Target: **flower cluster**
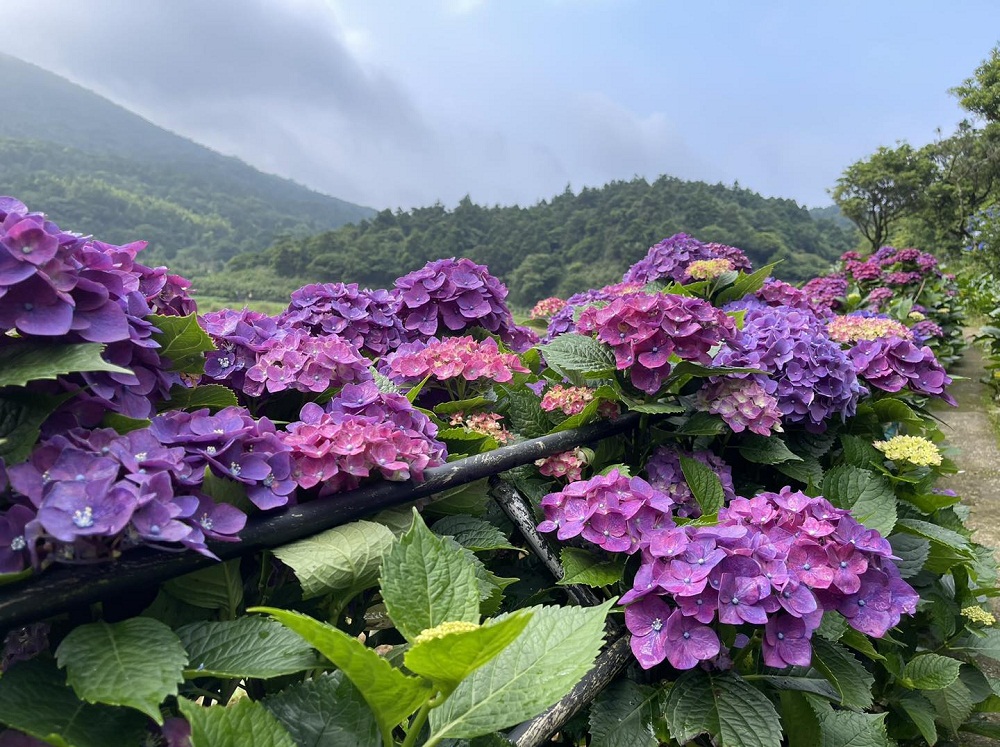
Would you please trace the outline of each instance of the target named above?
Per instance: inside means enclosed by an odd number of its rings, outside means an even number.
[[[890,392],[898,392],[907,387],[917,393],[937,397],[954,406],[958,405],[945,389],[952,381],[929,347],[925,346],[919,348],[910,341],[896,336],[874,340],[861,340],[847,352],[858,376],[877,389]]]
[[[648,394],[656,393],[671,370],[670,356],[675,355],[683,360],[694,361],[707,365],[713,363],[709,351],[723,340],[736,345],[736,330],[733,320],[720,310],[700,299],[675,295],[636,293],[616,300],[604,308],[589,307],[582,313],[577,325],[579,332],[595,333],[598,340],[612,347],[618,370],[629,368],[632,384]]]
[[[347,340],[335,334],[315,336],[305,329],[289,329],[275,337],[258,357],[256,363],[245,372],[244,391],[251,396],[259,396],[266,391],[271,394],[287,390],[320,393],[330,388],[371,379],[368,360]]]
[[[773,278],[768,278],[760,289],[752,295],[768,306],[784,306],[809,312],[821,317],[829,316],[831,312],[828,303],[816,303],[807,292],[783,281]]]
[[[577,331],[575,320],[584,309],[593,305],[603,305],[621,297],[642,291],[646,284],[639,282],[623,282],[602,287],[601,289],[592,289],[585,292],[572,295],[563,307],[551,317],[545,340],[548,341],[564,333]]]
[[[679,517],[698,517],[701,511],[687,482],[681,466],[681,457],[693,458],[708,467],[718,476],[723,487],[724,498],[727,503],[736,498],[731,467],[713,452],[701,450],[690,453],[680,451],[663,446],[655,450],[647,462],[645,469],[650,485],[667,495],[674,505],[673,511]]]
[[[887,274],[884,280],[887,285],[892,286],[903,286],[918,282],[922,277],[922,273],[915,271],[908,272],[898,271]]]
[[[911,329],[912,336],[915,342],[922,344],[930,340],[943,337],[944,333],[940,325],[929,319],[923,319],[915,324]]]
[[[405,339],[405,332],[399,317],[401,302],[398,294],[383,290],[359,289],[358,284],[327,283],[307,285],[292,293],[288,308],[278,317],[278,324],[294,328],[303,328],[314,334],[323,335],[335,334],[345,339],[361,351],[377,357],[397,348]]]
[[[701,260],[727,260],[733,269],[750,269],[751,263],[742,251],[734,247],[713,243],[703,243],[684,233],[679,233],[661,241],[650,248],[644,258],[630,267],[623,277],[623,281],[628,282],[650,283],[664,278],[681,283],[689,282],[692,278],[688,269],[692,263]]]
[[[206,380],[224,384],[238,392],[246,392],[246,372],[256,364],[258,356],[270,347],[278,335],[277,319],[245,308],[240,311],[227,309],[202,315],[199,320],[202,327],[211,338],[217,349],[206,354],[205,370],[204,375]],[[257,387],[251,382],[251,388]]]
[[[698,260],[691,262],[687,269],[687,275],[693,280],[708,280],[717,278],[726,273],[734,270],[735,266],[731,260],[723,258],[706,260]]]
[[[912,332],[903,324],[886,316],[868,316],[854,313],[835,317],[827,323],[827,332],[832,340],[843,343],[854,343],[860,340],[872,340],[892,336],[908,339],[912,337]]]
[[[404,329],[412,339],[424,339],[449,333],[459,333],[474,327],[480,327],[499,336],[501,340],[519,352],[525,350],[537,341],[529,330],[516,325],[506,302],[507,288],[483,266],[475,264],[471,260],[451,258],[430,262],[421,269],[399,278],[395,284],[401,302],[400,315]]]
[[[845,270],[854,280],[860,283],[879,281],[883,278],[883,271],[879,263],[872,258],[866,261],[848,260],[845,264]]]
[[[582,479],[582,471],[588,462],[586,455],[582,449],[577,448],[572,450],[558,454],[536,461],[535,465],[539,468],[539,473],[545,476],[565,479],[569,481],[578,481]]]
[[[291,479],[292,463],[288,449],[284,446],[273,423],[266,418],[255,420],[244,407],[230,406],[212,414],[207,408],[192,412],[170,411],[154,419],[149,430],[161,444],[184,449],[184,459],[196,483],[200,483],[207,467],[213,474],[243,484],[250,502],[263,511],[283,506],[294,500],[294,483]]]
[[[834,310],[838,309],[849,288],[849,283],[843,276],[835,274],[811,279],[803,285],[802,290],[815,306]]]
[[[547,390],[541,400],[541,409],[548,411],[558,410],[568,416],[576,415],[583,411],[594,398],[594,390],[587,387],[555,385]]]
[[[895,293],[892,289],[884,287],[877,287],[870,291],[866,299],[866,304],[874,311],[879,311],[884,302],[894,297]]]
[[[776,399],[758,377],[746,377],[733,376],[714,379],[699,391],[698,400],[700,409],[721,416],[724,422],[737,434],[747,430],[765,437],[783,430],[781,423],[782,414]],[[777,388],[769,384],[773,390]]]
[[[529,318],[534,319],[548,319],[552,317],[560,311],[567,305],[567,301],[556,297],[549,297],[539,301],[534,305],[529,314]]]
[[[765,372],[768,378],[758,377],[761,386],[776,399],[785,422],[801,423],[809,430],[822,433],[833,416],[842,420],[855,414],[858,402],[864,391],[858,380],[855,368],[839,345],[830,340],[821,321],[810,313],[787,307],[767,307],[760,309],[750,309],[745,317],[740,346],[724,347],[714,359],[717,365],[755,368]]]
[[[942,456],[936,445],[931,441],[923,437],[904,435],[897,435],[886,441],[874,441],[873,446],[884,454],[886,458],[896,462],[905,462],[917,466],[939,466],[942,462]]]
[[[502,416],[495,413],[473,413],[469,414],[459,413],[454,413],[449,420],[450,425],[463,428],[473,433],[494,438],[498,444],[504,445],[513,440],[513,435],[503,427]]]
[[[467,381],[486,379],[501,383],[510,381],[515,373],[529,373],[515,354],[501,352],[497,343],[492,337],[478,342],[472,336],[439,338],[432,338],[426,342],[416,342],[402,345],[398,350],[382,359],[381,371],[395,381],[419,381],[429,375],[436,380],[463,379]]]
[[[371,398],[371,386],[356,387],[344,386],[344,401],[331,400],[329,413],[315,403],[308,403],[302,407],[299,421],[291,423],[281,439],[291,451],[295,464],[291,475],[298,486],[308,489],[321,484],[320,496],[329,495],[358,487],[364,478],[377,473],[387,480],[400,481],[409,479],[422,480],[425,468],[442,464],[445,456],[444,446],[435,439],[436,431],[431,423],[421,421],[422,415],[403,406],[401,395],[382,395],[360,406],[356,403]],[[406,425],[415,424],[417,429]]]
[[[891,560],[892,548],[886,540],[825,500],[785,488],[777,493],[761,493],[750,499],[736,497],[720,513],[717,526],[675,525],[670,516],[670,501],[644,483],[611,476],[573,484],[542,499],[547,519],[539,527],[540,531],[557,531],[560,537],[579,536],[612,552],[633,553],[641,549],[642,562],[629,592],[622,597],[633,652],[642,667],[649,668],[667,660],[677,669],[688,669],[718,656],[722,645],[712,623],[763,626],[764,664],[774,667],[809,666],[811,659],[810,639],[825,611],[837,611],[858,631],[879,637],[916,609],[917,594],[900,576]]]

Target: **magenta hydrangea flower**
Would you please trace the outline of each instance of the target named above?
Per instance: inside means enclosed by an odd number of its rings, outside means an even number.
[[[202,315],[199,319],[200,324],[213,341],[217,350],[206,353],[205,373],[204,378],[206,382],[223,383],[238,392],[245,392],[246,372],[256,365],[258,356],[268,349],[278,335],[278,326],[276,318],[245,308],[241,311],[227,309]],[[251,387],[256,387],[256,383],[251,383]]]
[[[804,618],[785,614],[772,616],[766,623],[762,647],[765,665],[781,669],[791,666],[810,666],[812,654],[810,639],[812,631]]]
[[[705,244],[684,233],[679,233],[661,241],[650,248],[644,258],[630,267],[623,277],[624,282],[650,283],[662,279],[668,279],[680,283],[685,283],[691,280],[687,270],[688,266],[695,261],[704,260],[724,259],[729,261],[735,269],[751,269],[751,263],[741,249],[716,243]]]
[[[639,282],[625,282],[606,286],[596,290],[592,289],[569,297],[562,308],[551,317],[544,342],[547,342],[562,334],[576,331],[576,320],[585,308],[595,305],[602,305],[621,297],[642,291],[646,284]]]
[[[650,457],[645,468],[650,485],[665,494],[673,504],[672,510],[674,514],[683,517],[697,517],[701,513],[693,494],[684,477],[680,460],[681,456],[693,458],[710,468],[719,478],[722,484],[726,503],[730,502],[736,498],[731,467],[713,452],[701,450],[690,453],[663,446],[656,449]]]
[[[802,290],[815,308],[826,308],[834,311],[841,307],[849,287],[849,283],[843,275],[834,274],[811,279],[803,285]]]
[[[781,423],[782,413],[778,406],[778,401],[765,387],[758,378],[730,376],[711,379],[698,393],[698,408],[711,414],[719,415],[734,432],[739,433],[748,430],[759,435],[766,436],[783,430]]]
[[[488,380],[501,383],[510,381],[515,373],[529,373],[516,354],[501,353],[497,342],[492,337],[479,342],[470,336],[437,339],[432,337],[429,341],[405,344],[382,360],[381,371],[395,382],[417,382],[429,375],[437,381],[460,379],[467,381]]]
[[[597,339],[611,347],[619,370],[628,369],[631,381],[639,389],[649,394],[656,393],[672,369],[669,359],[673,354],[681,359],[709,365],[713,362],[709,351],[723,340],[737,346],[737,332],[733,319],[701,299],[676,295],[637,293],[617,299],[604,308],[588,307],[581,315],[576,328],[583,333],[594,333]]]
[[[957,403],[946,389],[953,381],[938,361],[930,347],[924,346],[919,348],[909,340],[896,337],[889,337],[873,340],[861,340],[848,351],[848,356],[858,375],[874,388],[894,393],[906,388],[923,395],[938,397],[954,407]]]

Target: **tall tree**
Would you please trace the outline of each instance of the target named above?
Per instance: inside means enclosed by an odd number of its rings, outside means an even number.
[[[874,154],[849,166],[832,191],[832,197],[841,210],[859,229],[875,250],[888,239],[893,225],[901,216],[918,208],[923,200],[924,192],[933,179],[934,169],[929,159],[922,157],[909,144],[903,143],[894,148],[880,147]]]
[[[959,100],[960,105],[967,110],[984,118],[987,122],[1000,123],[1000,45],[991,50],[989,57],[980,64],[973,76],[965,80],[962,85],[956,87],[950,90]]]

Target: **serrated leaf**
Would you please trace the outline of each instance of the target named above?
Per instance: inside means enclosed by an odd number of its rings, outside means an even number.
[[[697,459],[681,455],[679,458],[682,471],[686,482],[701,509],[702,515],[709,515],[717,513],[724,505],[724,490],[720,478],[712,469]]]
[[[559,585],[571,585],[578,584],[595,587],[602,587],[616,583],[622,579],[625,565],[625,555],[617,554],[612,558],[598,556],[586,550],[577,548],[563,548],[560,553],[560,558],[564,573],[563,577],[556,582]]]
[[[739,444],[739,453],[748,461],[761,464],[774,465],[789,461],[802,461],[801,457],[792,452],[781,438],[777,436],[761,436],[753,433],[744,435]]]
[[[530,620],[532,614],[517,612],[508,617],[487,623],[473,630],[449,633],[443,636],[416,642],[409,647],[404,656],[404,665],[411,671],[431,681],[444,693],[449,693],[468,675],[495,657],[521,634]]]
[[[681,676],[672,687],[666,705],[665,712],[672,737],[683,744],[702,734],[710,734],[721,747],[780,747],[782,731],[778,715],[771,702],[765,695],[734,673],[715,674],[693,669]]]
[[[154,315],[146,317],[159,331],[152,334],[153,339],[160,345],[159,354],[170,362],[170,371],[197,375],[204,373],[205,353],[216,349],[211,337],[199,326],[196,314],[184,316]]]
[[[455,515],[443,518],[434,523],[433,528],[435,534],[453,537],[460,545],[476,552],[505,549],[516,550],[517,548],[510,544],[503,532],[492,524],[482,519],[465,515]]]
[[[470,399],[443,402],[433,407],[433,412],[437,415],[442,416],[449,415],[460,412],[467,413],[474,411],[479,408],[485,407],[493,404],[492,400],[482,396],[478,396]]]
[[[190,747],[245,747],[252,744],[256,747],[297,747],[290,734],[273,715],[259,703],[245,698],[226,706],[216,705],[207,708],[185,698],[179,698],[178,703],[181,712],[191,725]]]
[[[893,423],[899,423],[919,427],[924,426],[924,421],[910,406],[898,399],[888,398],[872,402],[870,406],[882,424]]]
[[[133,431],[149,427],[152,420],[144,418],[132,418],[115,412],[107,411],[103,416],[101,422],[102,427],[112,428],[120,435],[124,435]]]
[[[681,424],[674,432],[679,435],[704,436],[711,436],[718,435],[726,431],[728,427],[721,417],[704,412],[699,412],[694,413]]]
[[[995,661],[1000,661],[1000,629],[990,628],[974,633],[968,632],[958,640],[952,642],[949,646],[951,651],[971,654],[977,656],[984,656]]]
[[[130,707],[142,712],[158,723],[164,723],[158,706],[166,697],[177,694],[188,658],[180,639],[169,627],[154,619],[138,617],[115,623],[97,622],[76,627],[63,640],[56,652],[57,664],[67,670],[67,680],[79,697],[88,702]]]
[[[188,654],[188,667],[183,674],[188,678],[209,676],[224,678],[252,678],[267,679],[315,668],[322,665],[311,648],[300,636],[274,621],[260,617],[243,617],[233,621],[191,623],[178,629],[177,634]]]
[[[813,641],[813,653],[812,666],[820,671],[841,695],[841,704],[847,708],[860,711],[869,708],[873,702],[872,689],[874,678],[854,656],[851,652],[838,643],[831,642],[817,636]]]
[[[591,706],[589,719],[590,733],[590,747],[655,747],[659,744],[653,724],[661,719],[667,695],[665,690],[637,683],[624,677],[601,692]]]
[[[823,495],[837,507],[849,509],[856,520],[868,528],[877,530],[885,537],[891,532],[896,522],[896,498],[892,485],[885,477],[868,470],[849,465],[840,465],[828,471],[823,480],[822,487]]]
[[[533,615],[524,631],[516,640],[490,661],[470,674],[443,704],[429,713],[432,737],[472,737],[489,733],[536,716],[564,696],[590,669],[603,643],[605,618],[613,602],[609,601],[597,607],[533,607],[527,609]]]
[[[313,536],[275,549],[274,554],[280,561],[291,568],[302,587],[304,599],[310,599],[337,590],[359,591],[376,584],[383,556],[395,545],[395,538],[390,530],[382,524],[362,520],[336,527]]]
[[[503,414],[508,423],[510,429],[526,438],[536,438],[547,434],[553,428],[553,422],[548,413],[541,408],[540,399],[530,390],[525,387],[504,387],[505,395],[503,405]]]
[[[780,691],[780,697],[781,715],[787,738],[788,747],[816,747],[819,743],[821,738],[818,718],[807,696],[801,692],[787,691]]]
[[[945,728],[950,734],[957,734],[961,726],[971,714],[975,704],[970,692],[964,683],[959,679],[942,689],[922,692],[924,696],[934,707],[936,723]]]
[[[106,747],[117,744],[128,745],[140,745],[146,730],[147,719],[141,714],[130,709],[88,704],[79,700],[51,659],[37,658],[12,665],[0,678],[0,723],[59,747]]]
[[[887,735],[884,721],[887,714],[853,713],[849,711],[838,711],[827,706],[818,716],[821,739],[818,747],[895,747],[895,743]]]
[[[860,468],[867,469],[877,465],[881,465],[884,460],[884,455],[875,448],[870,441],[853,435],[842,434],[840,438],[843,449],[843,459],[846,464]]]
[[[848,647],[864,655],[868,658],[874,661],[885,661],[885,657],[878,653],[871,641],[867,636],[852,628],[848,628],[839,640]]]
[[[714,300],[715,305],[720,306],[729,302],[738,300],[749,294],[757,291],[762,287],[778,263],[777,262],[762,267],[749,275],[741,271],[731,286],[720,291]]]
[[[756,681],[763,682],[780,691],[793,691],[810,693],[839,703],[841,697],[838,691],[825,679],[813,677],[778,675],[760,675],[752,678]]]
[[[225,386],[217,384],[208,384],[192,387],[187,387],[175,384],[170,390],[168,400],[160,404],[158,408],[160,411],[169,410],[192,410],[206,408],[216,410],[238,405],[238,400],[234,391]]]
[[[31,453],[39,437],[41,425],[59,406],[74,396],[71,391],[62,395],[49,395],[19,390],[7,390],[0,398],[0,456],[8,466],[25,461]]]
[[[412,528],[396,542],[385,558],[381,570],[381,583],[382,596],[390,616],[401,634],[411,642],[423,631],[445,622],[460,621],[478,623],[480,618],[479,606],[480,598],[475,568],[460,548],[448,547],[444,539],[435,535],[427,528],[418,512],[414,510]]]
[[[250,610],[271,615],[283,625],[296,632],[341,670],[361,693],[371,709],[383,733],[389,733],[432,695],[430,684],[423,679],[406,675],[358,640],[337,629],[298,612],[262,607]]]
[[[20,339],[16,344],[11,343],[0,348],[0,387],[11,386],[25,386],[31,381],[55,379],[59,376],[79,372],[106,372],[124,374],[132,374],[131,370],[105,361],[102,356],[105,347],[102,343],[56,344]]]
[[[909,534],[895,533],[888,538],[894,554],[898,559],[895,563],[903,579],[911,578],[920,572],[929,556],[931,543],[925,538]]]
[[[207,609],[216,609],[225,611],[230,618],[234,618],[243,603],[243,580],[239,570],[240,563],[239,558],[222,563],[167,581],[163,587],[170,595],[190,605]]]
[[[940,690],[946,688],[958,679],[962,662],[956,659],[931,653],[917,656],[906,663],[900,681],[902,685],[910,689],[929,690]]]
[[[847,620],[839,613],[835,611],[828,611],[823,614],[820,626],[816,629],[816,634],[829,641],[835,642],[840,640],[848,630],[849,624]]]
[[[412,404],[416,399],[432,376],[429,372],[423,379],[408,390],[405,396],[407,400]]]
[[[471,515],[475,516],[482,515],[490,501],[488,479],[484,478],[440,493],[433,497],[433,501],[424,508],[425,514],[436,516]]]
[[[819,460],[810,456],[802,456],[800,461],[789,461],[774,465],[775,469],[785,475],[806,485],[818,486],[822,484],[824,470]]]
[[[914,724],[920,732],[927,744],[933,747],[937,741],[937,731],[934,721],[934,709],[930,702],[918,693],[903,693],[898,702],[901,709]]]
[[[631,400],[626,402],[628,410],[638,412],[650,414],[677,414],[685,412],[686,408],[681,404],[674,402],[664,402],[660,401],[652,402],[643,402],[636,400]]]
[[[908,534],[924,538],[930,541],[928,557],[924,564],[924,568],[934,573],[943,573],[951,569],[954,565],[975,560],[975,555],[967,539],[960,534],[945,527],[930,522],[909,518],[898,520],[897,529]]]
[[[382,741],[377,722],[361,694],[341,670],[289,686],[278,693],[265,698],[261,703],[285,728],[299,747],[380,747]]]
[[[537,346],[548,366],[563,374],[581,374],[585,376],[594,377],[608,374],[614,371],[616,366],[614,354],[609,347],[589,337],[574,333],[569,333],[558,336],[549,343]]]

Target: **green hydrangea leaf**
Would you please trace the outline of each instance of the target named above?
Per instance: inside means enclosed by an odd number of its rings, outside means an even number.
[[[142,712],[158,723],[163,722],[158,705],[168,696],[177,694],[188,658],[180,639],[169,627],[154,619],[139,617],[112,624],[100,622],[80,626],[72,630],[63,640],[56,652],[57,664],[67,670],[67,679],[79,697],[89,702],[130,707]]]
[[[129,369],[107,362],[101,357],[105,347],[102,343],[57,344],[20,339],[16,344],[5,345],[0,351],[0,387],[11,386],[26,386],[30,381],[55,379],[59,376],[79,372],[106,372],[124,374],[132,373]]]
[[[833,468],[825,475],[822,485],[823,495],[837,507],[849,509],[856,520],[871,529],[877,530],[884,536],[889,536],[896,523],[896,497],[891,483],[883,476],[868,470],[849,465],[840,465]]]
[[[215,384],[206,384],[194,387],[187,387],[179,385],[172,386],[169,393],[169,399],[160,405],[159,410],[194,410],[206,407],[215,410],[239,404],[235,392],[226,386]]]
[[[759,290],[770,276],[774,267],[778,264],[777,262],[762,267],[750,274],[740,272],[732,285],[720,291],[716,296],[714,300],[715,305],[721,306],[732,301],[738,300],[749,294]]]
[[[710,734],[721,747],[780,747],[782,738],[782,730],[778,715],[769,699],[760,691],[734,673],[715,674],[698,670],[692,670],[684,674],[674,683],[667,700],[665,711],[671,734],[677,741],[683,744],[702,734]]]
[[[750,433],[744,435],[739,445],[739,453],[748,461],[762,464],[773,465],[791,461],[802,461],[801,457],[792,452],[779,436],[762,436]]]
[[[23,732],[58,747],[107,747],[111,745],[141,745],[148,720],[140,713],[131,709],[84,703],[76,695],[52,660],[37,658],[32,660],[15,664],[0,677],[0,723]]]
[[[332,626],[320,622],[302,613],[264,607],[250,610],[271,615],[283,625],[301,636],[343,672],[361,693],[379,724],[382,733],[389,733],[432,695],[430,683],[423,679],[406,675],[357,639]]]
[[[280,561],[292,569],[302,587],[304,599],[310,599],[337,590],[360,590],[375,585],[383,558],[396,542],[393,532],[382,524],[363,520],[349,523],[275,549],[274,554]]]
[[[459,621],[478,623],[480,618],[479,606],[480,598],[475,568],[460,548],[448,547],[445,539],[437,536],[427,528],[420,514],[414,510],[412,528],[398,540],[385,557],[381,571],[381,586],[383,599],[390,616],[401,634],[411,642],[424,630],[433,628],[444,622]]]
[[[935,745],[938,737],[934,719],[935,710],[929,701],[920,694],[914,692],[903,694],[898,701],[901,709],[918,729],[928,745]]]
[[[956,659],[931,653],[917,656],[906,663],[900,681],[906,688],[922,690],[940,690],[946,688],[958,679],[962,662]]]
[[[659,743],[656,726],[664,719],[662,715],[668,693],[663,689],[637,683],[626,678],[614,683],[600,694],[591,706],[589,720],[591,741],[589,747],[656,747]]]
[[[625,565],[625,556],[617,553],[613,557],[599,556],[581,548],[563,548],[560,553],[560,558],[564,573],[563,577],[557,581],[557,585],[571,585],[578,584],[595,587],[604,587],[618,582],[623,576]]]
[[[57,396],[19,390],[7,390],[0,398],[0,456],[8,466],[25,461],[31,453],[39,437],[41,425],[54,411],[60,405],[73,397],[73,392]]]
[[[236,559],[222,563],[167,581],[163,588],[172,596],[190,605],[207,609],[224,611],[228,617],[235,618],[239,609],[243,603],[243,581],[240,571],[240,560]]]
[[[250,744],[256,747],[297,747],[291,735],[273,715],[259,703],[245,698],[226,706],[215,705],[207,708],[185,698],[179,698],[178,703],[181,712],[191,725],[191,747],[245,747]]]
[[[160,346],[159,354],[170,362],[172,371],[196,375],[204,373],[205,353],[216,349],[211,337],[199,326],[196,313],[185,316],[150,315],[146,318],[161,331],[153,333],[152,337]]]
[[[497,621],[488,621],[484,625],[472,630],[451,632],[441,636],[418,641],[412,644],[405,653],[404,662],[407,669],[431,681],[445,693],[451,692],[464,678],[497,655],[520,635],[531,618],[531,613],[517,613]]]
[[[382,743],[377,721],[361,694],[341,670],[292,685],[260,702],[284,726],[299,747],[379,747]]]
[[[873,701],[872,688],[875,679],[851,652],[838,643],[832,642],[820,637],[814,637],[812,666],[820,671],[841,695],[841,704],[846,708],[861,711],[870,707]]]
[[[466,677],[445,702],[430,712],[431,738],[469,738],[487,734],[534,717],[559,700],[590,670],[603,642],[605,619],[613,600],[597,607],[534,607],[526,609],[532,616],[522,634],[495,657]]]
[[[606,375],[612,373],[616,367],[614,355],[610,348],[594,339],[586,336],[574,333],[560,335],[548,343],[537,346],[547,364],[557,372],[563,375],[576,374],[592,378]]]
[[[224,678],[251,678],[267,679],[315,668],[322,665],[310,646],[298,635],[275,621],[260,617],[243,617],[233,621],[191,623],[178,629],[177,634],[188,653],[188,667],[183,674],[188,678],[209,676]]]
[[[507,549],[516,550],[501,530],[489,522],[479,518],[466,515],[455,515],[443,518],[434,523],[433,530],[435,534],[451,537],[461,545],[475,552]]]
[[[720,478],[711,468],[696,459],[682,455],[679,460],[685,480],[701,509],[703,515],[715,514],[724,506],[724,490]]]
[[[903,579],[911,578],[921,571],[930,554],[931,542],[925,538],[919,536],[897,532],[888,537],[890,543],[893,549],[893,554],[899,558],[895,563]]]
[[[952,734],[957,734],[962,725],[974,710],[975,702],[967,686],[960,679],[941,689],[921,692],[924,696],[934,707],[936,723]]]

